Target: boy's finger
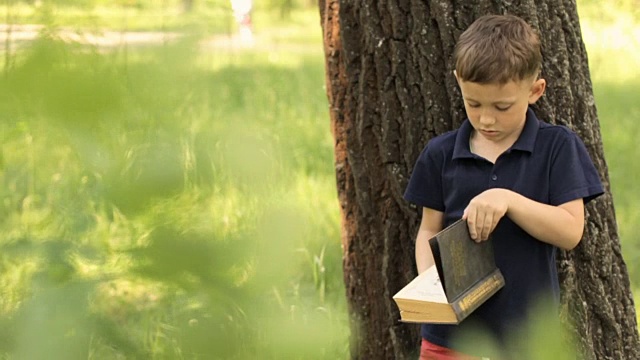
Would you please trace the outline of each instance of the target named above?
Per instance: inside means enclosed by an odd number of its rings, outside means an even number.
[[[467,213],[467,218],[466,218],[470,236],[473,240],[476,240],[477,236],[476,222],[476,218],[477,214],[476,214],[475,210],[469,210]]]
[[[493,222],[494,216],[492,213],[488,213],[485,217],[482,230],[481,236],[481,240],[487,240],[491,231],[492,231],[493,227]]]

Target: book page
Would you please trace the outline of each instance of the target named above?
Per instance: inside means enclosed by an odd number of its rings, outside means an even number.
[[[448,303],[446,296],[438,275],[436,267],[434,265],[418,276],[394,296],[394,298],[398,298],[441,303]]]

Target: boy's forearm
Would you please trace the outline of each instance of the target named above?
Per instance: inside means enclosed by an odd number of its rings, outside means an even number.
[[[416,239],[415,252],[416,263],[417,269],[418,274],[422,273],[434,264],[433,254],[429,245],[429,239],[433,237],[437,232],[433,232],[424,230],[420,230],[418,234]]]
[[[537,202],[509,190],[509,205],[506,215],[515,223],[532,236],[539,240],[556,246],[565,250],[569,250],[575,247],[579,242],[582,236],[584,225],[584,210],[581,198],[571,202],[558,206],[554,206]]]
[[[443,225],[444,214],[442,212],[428,208],[423,208],[421,223],[416,237],[415,248],[415,254],[417,270],[419,274],[423,272],[434,264],[433,256],[429,244],[429,240],[441,230]]]

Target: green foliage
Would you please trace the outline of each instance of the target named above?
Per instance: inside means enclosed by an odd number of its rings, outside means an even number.
[[[92,47],[63,42],[55,36],[44,36],[20,53],[0,86],[3,161],[1,173],[2,253],[2,309],[7,325],[1,337],[3,354],[11,358],[231,358],[280,357],[307,358],[345,357],[346,327],[341,288],[336,205],[333,198],[330,134],[328,130],[321,58],[306,57],[297,65],[275,63],[268,57],[242,53],[236,64],[213,62],[198,50],[198,37],[155,48],[134,48],[104,53]]]
[[[512,359],[535,360],[551,359],[558,360],[572,360],[577,358],[577,351],[574,340],[571,336],[571,332],[561,324],[558,314],[554,311],[555,305],[550,301],[539,300],[533,305],[528,318],[524,325],[516,329],[512,329],[503,343],[499,343],[490,335],[490,331],[479,326],[472,328],[454,340],[457,348],[466,353],[480,355],[492,359]]]

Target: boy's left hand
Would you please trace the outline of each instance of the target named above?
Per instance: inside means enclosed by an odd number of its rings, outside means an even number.
[[[485,191],[473,198],[464,211],[463,218],[467,220],[469,231],[472,239],[478,242],[488,240],[490,234],[495,228],[500,220],[506,213],[508,209],[510,191],[506,189],[494,188]]]

